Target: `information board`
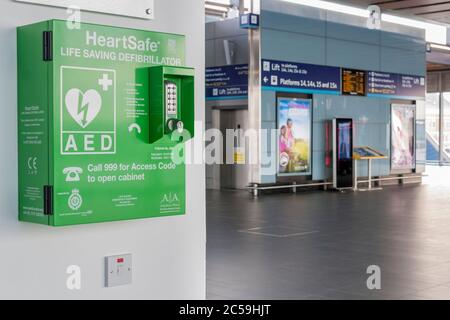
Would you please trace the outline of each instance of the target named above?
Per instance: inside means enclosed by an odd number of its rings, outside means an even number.
[[[206,71],[206,99],[210,100],[243,99],[247,99],[248,95],[248,64],[241,64],[239,65],[222,66],[207,68]]]
[[[374,97],[382,97],[409,98],[413,99],[418,98],[424,98],[426,90],[425,77],[382,72],[374,71],[370,71],[368,74],[368,95]]]
[[[366,72],[361,70],[347,69],[342,69],[342,95],[362,96],[366,96]]]
[[[267,90],[302,93],[340,94],[341,85],[340,84],[340,68],[334,67],[280,61],[272,60],[262,60],[262,89]]]
[[[354,148],[354,158],[358,160],[381,159],[383,159],[387,158],[385,155],[378,151],[370,147],[365,146],[367,147],[358,147]]]
[[[421,76],[344,68],[266,59],[262,59],[261,72],[261,89],[267,91],[272,91],[315,94],[328,94],[375,97],[377,98],[424,99],[426,88],[425,77]],[[248,99],[248,65],[238,65],[207,68],[206,73],[206,100],[237,99]]]

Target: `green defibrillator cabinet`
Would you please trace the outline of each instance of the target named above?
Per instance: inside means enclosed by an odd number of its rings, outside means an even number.
[[[184,143],[194,136],[194,70],[185,66],[185,36],[83,23],[78,29],[59,20],[51,20],[17,28],[18,62],[19,217],[21,221],[57,226],[179,215],[185,214],[185,187]]]

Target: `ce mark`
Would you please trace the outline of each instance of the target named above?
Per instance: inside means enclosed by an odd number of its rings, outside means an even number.
[[[37,165],[38,158],[36,157],[29,157],[27,161],[27,166],[30,171],[34,171],[37,172],[38,168],[38,163]]]

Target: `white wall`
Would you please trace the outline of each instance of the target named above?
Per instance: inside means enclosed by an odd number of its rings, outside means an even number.
[[[0,298],[32,299],[36,298],[83,299],[203,299],[205,295],[205,247],[206,243],[204,166],[189,166],[187,170],[187,216],[79,226],[60,229],[17,222],[17,178],[16,53],[16,27],[53,18],[66,19],[65,9],[16,3],[12,0],[0,0],[0,222]],[[82,20],[88,22],[184,34],[187,36],[187,65],[196,68],[196,119],[204,121],[204,0],[155,0],[156,20],[150,21],[92,13],[83,13]],[[104,288],[104,257],[109,254],[133,253],[133,285],[113,288]],[[70,265],[79,265],[82,269],[82,287],[80,291],[71,291],[66,288],[66,268]],[[131,5],[135,0],[124,0],[124,6]]]

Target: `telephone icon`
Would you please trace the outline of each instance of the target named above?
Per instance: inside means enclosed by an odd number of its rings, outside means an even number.
[[[63,174],[67,175],[66,176],[66,182],[79,182],[80,180],[80,176],[83,172],[82,168],[76,167],[68,167],[63,170]]]

